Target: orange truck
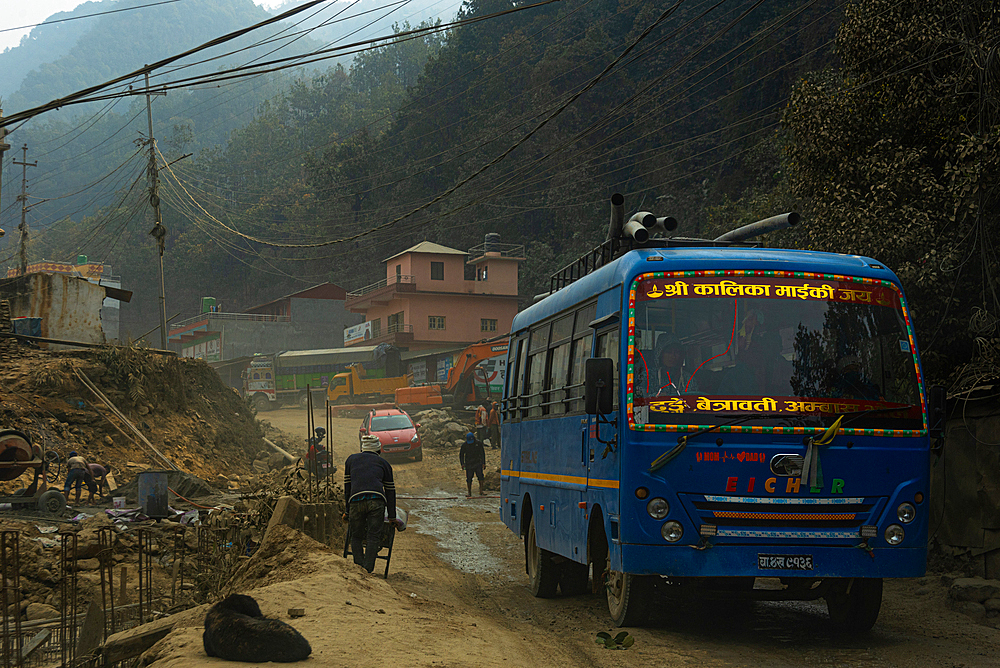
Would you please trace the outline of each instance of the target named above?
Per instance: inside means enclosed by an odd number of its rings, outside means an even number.
[[[430,406],[453,402],[459,405],[476,400],[474,384],[474,372],[479,364],[489,359],[507,354],[508,342],[504,337],[479,342],[469,346],[457,355],[456,364],[449,371],[445,384],[428,384],[398,388],[395,392],[395,403],[401,406]]]

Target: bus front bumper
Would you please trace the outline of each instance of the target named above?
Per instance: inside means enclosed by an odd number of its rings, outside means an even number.
[[[919,577],[926,573],[926,547],[882,547],[869,550],[851,546],[789,546],[760,544],[750,545],[719,545],[696,549],[689,545],[655,545],[621,544],[623,570],[634,575],[653,574],[677,577],[725,577],[886,578]],[[794,567],[781,568],[784,562]]]

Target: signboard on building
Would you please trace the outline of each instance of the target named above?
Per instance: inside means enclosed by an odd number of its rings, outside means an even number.
[[[345,328],[344,333],[344,345],[347,346],[360,342],[372,339],[372,321],[367,321],[360,324]]]
[[[498,398],[502,396],[505,382],[507,358],[505,354],[504,355],[491,358],[484,361],[477,365],[473,373],[473,380],[478,396],[490,396]]]
[[[453,365],[453,361],[451,356],[447,356],[437,361],[436,378],[436,382],[444,383],[447,382],[448,371]]]
[[[213,332],[206,337],[201,338],[182,345],[182,357],[202,359],[208,361],[221,361],[221,333],[217,332]]]
[[[419,384],[427,382],[427,368],[426,361],[423,360],[411,363],[408,367],[408,371],[413,377],[413,384]]]

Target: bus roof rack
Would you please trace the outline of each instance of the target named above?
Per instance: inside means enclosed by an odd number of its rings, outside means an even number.
[[[799,213],[792,212],[783,214],[737,228],[712,240],[686,237],[666,237],[666,233],[675,230],[678,223],[672,216],[658,217],[648,212],[637,212],[625,221],[624,198],[619,192],[611,196],[611,216],[606,241],[551,275],[549,292],[536,296],[535,302],[574,282],[632,250],[687,247],[756,247],[759,243],[747,240],[761,234],[795,225],[800,221]]]

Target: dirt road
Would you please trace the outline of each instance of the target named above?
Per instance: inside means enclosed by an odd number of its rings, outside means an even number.
[[[305,578],[253,590],[266,614],[281,615],[289,607],[308,607],[308,616],[291,622],[313,643],[312,665],[323,666],[803,666],[915,666],[983,668],[1000,665],[1000,631],[979,625],[945,607],[946,590],[936,575],[913,581],[887,581],[882,614],[871,635],[845,638],[831,632],[823,603],[757,603],[749,613],[721,604],[696,606],[663,600],[644,629],[630,629],[636,643],[627,651],[607,651],[594,643],[595,633],[611,629],[604,598],[596,595],[535,600],[526,589],[522,544],[498,519],[496,499],[464,499],[464,479],[453,448],[427,445],[423,462],[393,464],[402,506],[410,511],[410,528],[397,536],[388,580],[366,574],[334,554],[318,554],[295,570],[313,573]],[[178,630],[155,650],[156,666],[209,666],[218,662],[203,655],[197,628]],[[356,449],[358,420],[335,420],[338,459]],[[277,426],[289,426],[304,439],[305,412],[289,410],[263,416]],[[495,450],[487,452],[494,465],[498,457]]]

